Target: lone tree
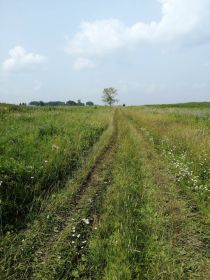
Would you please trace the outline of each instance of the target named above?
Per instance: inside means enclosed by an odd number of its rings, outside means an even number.
[[[115,103],[119,101],[116,98],[116,97],[118,93],[117,94],[117,89],[116,89],[112,87],[108,88],[106,88],[103,90],[102,101],[110,106],[111,106]]]

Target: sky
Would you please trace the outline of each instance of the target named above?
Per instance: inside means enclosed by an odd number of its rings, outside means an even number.
[[[210,101],[210,0],[67,0],[0,0],[0,102],[14,103],[29,102],[34,100],[51,101],[64,101],[73,100],[92,101],[97,104],[102,104],[101,97],[103,89],[107,87],[115,87],[118,91],[119,104],[134,105],[184,102],[197,101]]]

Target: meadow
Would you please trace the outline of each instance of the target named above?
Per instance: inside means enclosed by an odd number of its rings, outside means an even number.
[[[194,104],[130,107],[52,107],[40,108],[24,106],[0,105],[0,182],[1,208],[0,271],[1,279],[34,279],[38,280],[65,279],[118,279],[122,280],[137,279],[210,279],[210,108],[209,104]]]
[[[1,132],[0,143],[0,165],[2,212],[2,230],[11,230],[15,228],[23,226],[23,219],[27,218],[27,215],[39,210],[41,206],[42,198],[54,190],[62,187],[66,179],[66,175],[70,175],[73,171],[79,167],[81,159],[85,156],[109,124],[109,117],[102,110],[92,109],[76,110],[78,109],[54,109],[53,107],[44,109],[30,108],[22,106],[2,106],[0,108],[0,128]]]

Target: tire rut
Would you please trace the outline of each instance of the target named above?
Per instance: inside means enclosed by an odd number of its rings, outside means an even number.
[[[73,279],[72,272],[74,268],[78,266],[87,247],[88,241],[92,233],[94,227],[97,222],[99,216],[101,203],[103,195],[111,180],[111,170],[113,158],[115,153],[118,132],[117,121],[115,112],[113,120],[113,132],[108,145],[103,148],[100,154],[96,159],[94,164],[80,185],[76,193],[72,197],[69,204],[68,210],[59,214],[64,218],[58,226],[58,232],[48,239],[43,246],[45,248],[40,248],[38,252],[42,252],[37,261],[33,262],[30,272],[26,279],[43,279],[43,277],[47,277],[48,273],[53,267],[54,271],[54,277],[49,279],[64,279],[68,275],[69,279]],[[64,261],[61,267],[57,262],[57,255],[63,254]],[[80,236],[76,240],[75,236]],[[64,249],[62,246],[63,243]]]

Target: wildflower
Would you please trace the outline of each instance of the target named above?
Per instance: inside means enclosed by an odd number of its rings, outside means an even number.
[[[54,232],[56,233],[60,232],[59,231],[57,227],[54,227]]]
[[[32,177],[31,175],[31,179],[34,179],[33,175]]]
[[[80,234],[78,234],[77,237],[78,239],[80,236]]]
[[[89,219],[85,218],[83,218],[82,220],[85,224],[89,225],[87,224],[91,224],[90,223]]]
[[[0,181],[0,187],[2,185],[3,181]]]
[[[53,146],[52,144],[52,150],[58,150],[59,148],[60,147],[54,144]]]
[[[46,163],[48,163],[48,160],[43,161]]]

